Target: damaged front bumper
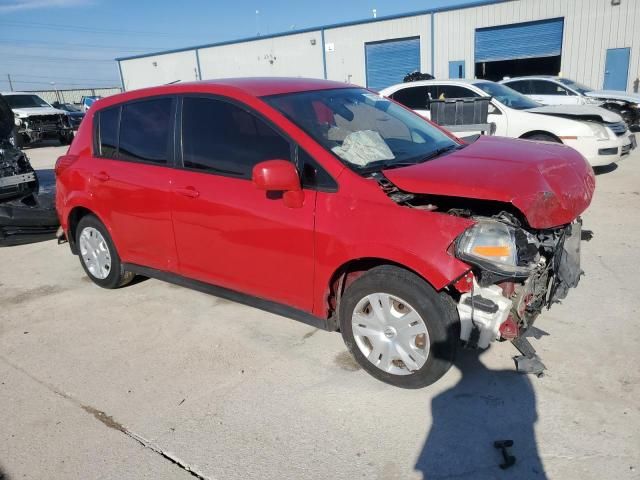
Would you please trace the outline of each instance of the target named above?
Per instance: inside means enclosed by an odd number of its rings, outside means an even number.
[[[17,132],[26,142],[24,143],[30,143],[46,139],[50,139],[69,138],[73,133],[73,129],[67,116],[65,115],[36,115],[17,119]]]
[[[494,284],[483,284],[472,271],[453,285],[461,295],[457,305],[461,328],[461,338],[467,346],[474,348],[487,348],[491,342],[498,340],[514,340],[524,335],[544,308],[548,308],[566,297],[569,289],[577,287],[582,273],[580,266],[580,246],[582,235],[582,223],[580,219],[553,234],[557,236],[551,251],[552,255],[542,256],[538,265],[527,279],[500,279]],[[545,248],[551,248],[548,243]]]

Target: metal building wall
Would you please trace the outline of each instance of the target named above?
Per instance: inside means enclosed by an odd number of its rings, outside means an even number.
[[[325,29],[327,79],[348,82],[360,85],[366,85],[365,47],[365,43],[384,40],[420,36],[421,72],[431,72],[431,15],[418,15],[403,18],[366,23],[355,25]]]
[[[283,76],[323,78],[322,42],[320,30],[257,40],[198,49],[202,79],[250,76]]]
[[[610,0],[514,0],[496,4],[436,13],[434,18],[436,78],[448,77],[448,61],[465,60],[467,78],[474,78],[474,41],[476,28],[495,26],[564,16],[564,30],[562,50],[562,74],[595,88],[602,88],[606,51],[610,48],[632,47],[627,88],[631,89],[634,81],[640,74],[640,0],[621,0],[620,6],[613,6]]]
[[[178,81],[191,81],[198,80],[198,70],[195,50],[163,54],[137,58],[121,61],[120,64],[124,90],[130,90],[140,88],[165,84]]]

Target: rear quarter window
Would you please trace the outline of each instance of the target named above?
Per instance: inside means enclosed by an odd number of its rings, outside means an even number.
[[[99,157],[116,158],[118,141],[118,130],[120,114],[120,106],[101,110],[98,115],[98,124],[99,126],[96,132],[98,137],[96,143]]]

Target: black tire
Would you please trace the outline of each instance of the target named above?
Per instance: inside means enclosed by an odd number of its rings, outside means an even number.
[[[348,287],[341,299],[339,312],[342,337],[348,349],[362,368],[376,378],[386,383],[403,388],[414,389],[431,385],[443,376],[450,368],[453,363],[459,343],[460,329],[458,313],[453,300],[446,293],[438,293],[424,280],[412,272],[393,266],[381,266],[372,269],[361,276]],[[423,366],[414,372],[404,375],[393,374],[382,370],[369,361],[357,346],[352,327],[352,315],[359,301],[368,295],[379,292],[389,294],[405,300],[422,318],[427,328],[430,346],[428,357]]]
[[[89,278],[98,286],[108,289],[115,289],[126,285],[134,279],[135,275],[131,272],[125,271],[122,267],[121,261],[113,242],[107,230],[101,222],[94,215],[86,215],[80,219],[76,229],[76,236],[75,240],[78,248],[78,254],[82,267]],[[111,265],[109,273],[106,277],[102,279],[97,277],[92,274],[85,263],[80,245],[80,238],[83,231],[87,228],[95,228],[103,237],[111,259]]]
[[[62,146],[70,145],[73,139],[73,134],[67,134],[69,133],[65,134],[61,134],[59,137],[59,141]]]
[[[525,137],[526,140],[541,141],[549,142],[554,143],[562,143],[559,139],[549,134],[539,133],[538,133]]]

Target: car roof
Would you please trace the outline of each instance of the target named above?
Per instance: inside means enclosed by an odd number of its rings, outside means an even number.
[[[561,77],[549,75],[531,75],[529,76],[524,76],[514,77],[501,80],[504,82],[514,81],[518,80],[531,79],[554,80],[557,80]]]

